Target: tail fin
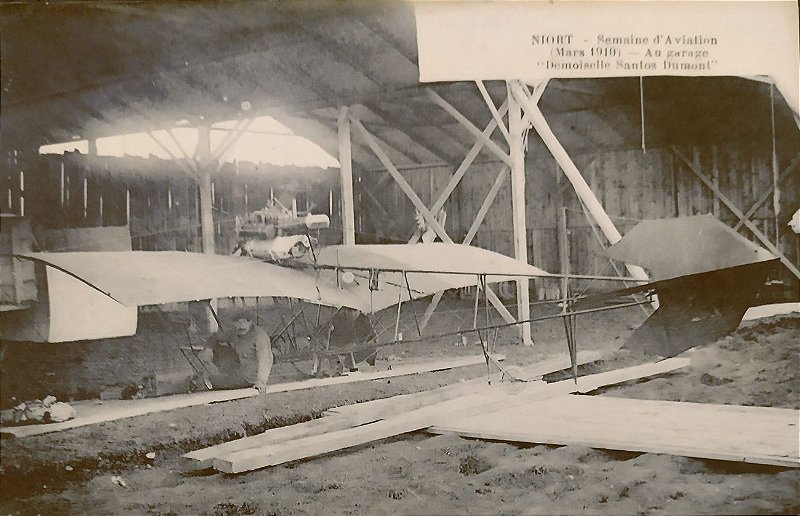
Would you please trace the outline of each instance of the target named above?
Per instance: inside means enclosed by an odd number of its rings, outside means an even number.
[[[645,291],[653,291],[658,295],[659,307],[625,343],[624,348],[639,350],[649,354],[670,357],[697,345],[712,342],[737,328],[747,308],[756,304],[758,292],[772,269],[778,262],[776,256],[746,239],[709,214],[691,217],[642,221],[607,251],[611,258],[647,268],[655,281],[634,288],[618,291],[620,296]],[[615,293],[601,295],[605,300]]]

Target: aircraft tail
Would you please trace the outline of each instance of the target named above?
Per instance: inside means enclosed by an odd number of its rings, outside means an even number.
[[[643,285],[590,298],[578,303],[577,309],[599,304],[610,298],[650,291],[658,295],[659,307],[626,342],[622,347],[664,357],[671,357],[695,346],[714,341],[737,328],[746,310],[757,303],[758,294],[769,274],[779,262],[776,256],[746,239],[711,215],[642,221],[607,251],[611,258],[641,266],[650,271],[653,281]]]

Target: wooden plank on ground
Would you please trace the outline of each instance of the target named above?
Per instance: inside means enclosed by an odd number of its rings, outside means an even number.
[[[242,438],[187,453],[183,457],[190,460],[189,465],[198,469],[211,467],[214,458],[235,452],[275,444],[293,439],[345,429],[374,422],[393,415],[463,396],[480,393],[487,382],[483,377],[432,390],[386,398],[334,408],[325,412],[327,417],[285,427],[271,429],[257,435]],[[523,373],[529,378],[541,378],[542,375],[568,368],[570,365],[569,356],[560,356],[534,364],[524,369]],[[579,365],[600,360],[605,354],[598,351],[585,351],[578,354]]]
[[[411,394],[397,396],[361,403],[347,405],[330,409],[327,413],[332,414],[360,414],[369,413],[373,415],[386,414],[388,409],[395,413],[420,408],[425,405],[447,400],[469,393],[477,393],[476,389],[486,384],[486,378],[477,378],[467,382],[443,387],[434,390]],[[567,354],[545,360],[525,367],[516,373],[528,380],[539,380],[544,375],[569,368],[571,363]],[[579,366],[603,359],[608,353],[590,350],[578,353],[577,362]]]
[[[71,403],[78,413],[77,417],[66,422],[0,428],[0,433],[21,437],[36,435],[65,430],[83,426],[180,408],[239,399],[256,396],[258,392],[253,388],[221,391],[211,391],[146,399],[128,400],[108,400],[101,403],[96,401],[79,402]]]
[[[486,415],[456,419],[429,429],[435,433],[456,433],[463,436],[521,442],[587,446],[606,449],[669,454],[692,457],[793,467],[800,467],[798,432],[799,411],[788,409],[701,404],[697,403],[625,399],[600,396],[585,396],[565,395],[537,402],[525,411],[505,409]]]
[[[0,433],[23,437],[65,430],[83,426],[180,408],[258,396],[258,392],[252,388],[235,390],[203,392],[137,400],[117,400],[105,401],[100,404],[93,401],[72,403],[79,416],[66,422],[0,428]],[[386,370],[367,372],[357,372],[342,376],[268,385],[266,393],[278,393],[324,386],[387,378],[442,370],[485,363],[483,354],[465,357],[399,366]],[[504,360],[504,355],[495,355],[496,360]]]
[[[213,468],[226,473],[238,473],[280,464],[287,462],[311,457],[426,428],[444,422],[449,417],[484,413],[491,408],[527,405],[536,400],[582,390],[593,390],[601,386],[626,381],[653,374],[660,374],[689,365],[690,360],[681,358],[672,358],[658,363],[617,370],[581,378],[576,386],[572,379],[549,384],[539,381],[526,384],[513,395],[501,386],[495,385],[485,393],[475,394],[410,411],[369,424],[320,435],[313,435],[288,442],[242,450],[213,459]]]
[[[490,394],[476,394],[415,410],[369,424],[352,428],[348,428],[320,435],[314,435],[287,442],[239,451],[213,459],[213,468],[226,473],[238,473],[314,456],[421,429],[429,426],[434,416],[443,411],[459,411],[477,407],[488,408],[497,402],[497,396]]]
[[[371,417],[358,414],[345,416],[341,415],[327,416],[302,423],[271,429],[256,435],[242,438],[191,452],[182,456],[188,460],[188,466],[197,469],[204,469],[212,466],[214,458],[245,450],[271,445],[314,435],[341,430],[373,422],[378,420]]]

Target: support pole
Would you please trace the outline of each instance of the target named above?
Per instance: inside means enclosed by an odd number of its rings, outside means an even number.
[[[199,164],[200,218],[202,233],[202,249],[205,254],[215,254],[215,246],[213,216],[213,206],[211,172],[209,160],[210,158],[210,132],[208,126],[202,126],[198,128],[198,156]]]
[[[509,123],[509,141],[511,161],[512,214],[515,258],[524,263],[528,264],[526,218],[525,185],[525,157],[524,140],[526,128],[523,124],[520,103],[509,89],[508,93],[509,109],[508,115]],[[520,278],[516,280],[517,300],[517,320],[526,321],[530,319],[529,282],[527,278]],[[530,323],[525,322],[519,326],[520,330],[520,339],[525,346],[533,346]]]
[[[199,126],[198,131],[198,140],[197,149],[199,180],[199,203],[202,238],[202,249],[204,254],[215,254],[215,241],[213,217],[213,206],[211,172],[210,126]],[[217,300],[212,298],[209,302],[210,310],[208,317],[208,330],[212,333],[219,329],[214,313],[217,309]]]
[[[340,168],[341,196],[341,209],[343,240],[343,244],[348,245],[355,245],[355,228],[352,169],[352,152],[349,110],[348,106],[340,106],[338,117],[338,144]]]
[[[621,235],[568,154],[550,128],[538,107],[528,98],[519,82],[514,81],[509,83],[515,97],[527,115],[533,126],[542,139],[573,186],[578,196],[582,200],[608,240],[613,244],[621,239]],[[625,264],[633,278],[644,280],[649,278],[641,267]]]

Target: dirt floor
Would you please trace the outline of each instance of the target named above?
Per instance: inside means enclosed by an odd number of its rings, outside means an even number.
[[[0,510],[4,514],[397,514],[494,514],[498,513],[577,514],[713,514],[800,513],[800,471],[661,455],[613,452],[573,446],[536,446],[463,439],[452,435],[433,436],[419,431],[312,459],[238,475],[185,471],[179,456],[187,451],[315,417],[334,406],[431,388],[486,374],[483,365],[456,370],[270,395],[207,406],[193,407],[22,439],[3,438],[0,477]],[[746,323],[732,336],[690,352],[694,365],[681,372],[605,389],[597,395],[800,408],[800,315]],[[633,310],[582,317],[577,326],[580,349],[616,349],[645,316]],[[508,355],[508,364],[526,364],[564,351],[563,333],[557,320],[534,326],[535,349],[509,344],[501,336],[496,350]],[[444,338],[435,344],[406,344],[381,350],[380,360],[406,363],[436,357],[479,352],[478,346],[460,347]],[[621,354],[614,359],[584,367],[587,373],[631,364],[632,356]],[[277,374],[283,381],[293,373],[288,364]],[[112,481],[119,475],[126,488]],[[154,461],[145,455],[155,451]]]

